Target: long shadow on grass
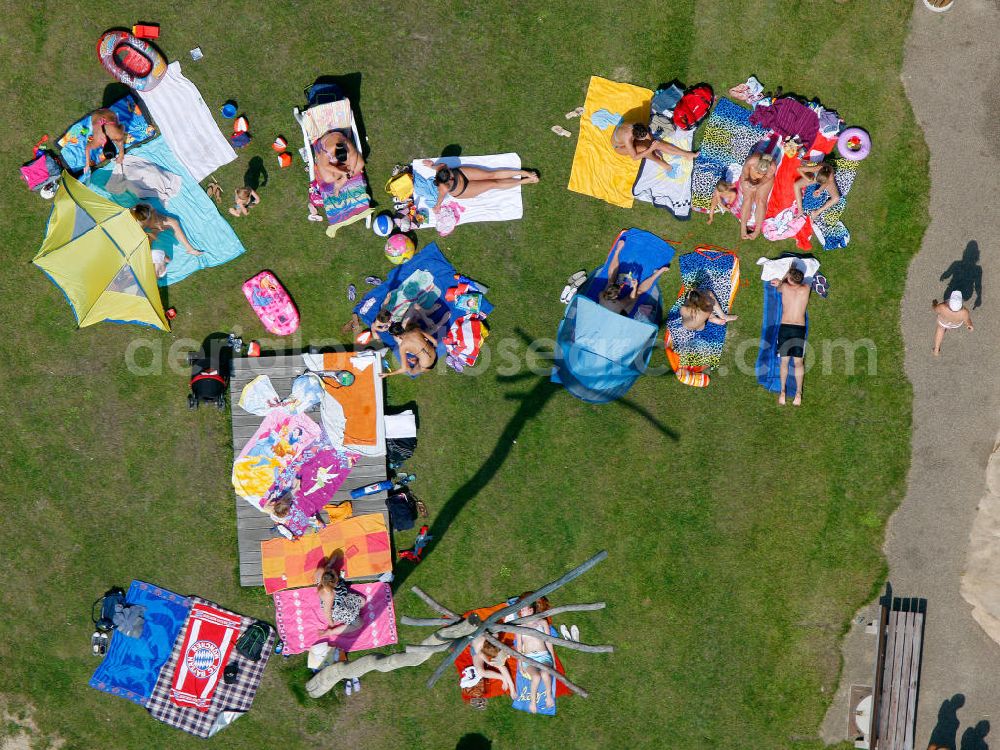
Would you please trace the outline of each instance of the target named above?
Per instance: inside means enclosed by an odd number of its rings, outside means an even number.
[[[515,442],[528,421],[538,417],[550,399],[563,390],[561,386],[553,383],[546,377],[537,379],[534,386],[526,391],[506,393],[504,400],[520,402],[517,410],[505,426],[495,447],[479,468],[471,476],[443,505],[430,526],[429,532],[432,539],[423,550],[423,561],[431,555],[435,546],[442,540],[451,524],[469,502],[475,498],[494,478],[507,459]],[[666,437],[674,441],[678,440],[677,434],[642,407],[626,399],[621,399],[607,406],[612,409],[617,404],[645,418]],[[402,560],[397,565],[394,588],[399,591],[412,569],[413,564]],[[532,373],[521,373],[511,376],[496,376],[499,383],[511,383],[527,380],[537,376]],[[527,345],[533,340],[518,328],[515,332]]]

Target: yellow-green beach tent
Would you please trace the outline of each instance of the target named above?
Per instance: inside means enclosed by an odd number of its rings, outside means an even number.
[[[64,172],[57,190],[42,247],[33,260],[66,295],[80,328],[103,321],[140,324],[169,331],[158,290],[148,237],[128,209],[107,200]]]

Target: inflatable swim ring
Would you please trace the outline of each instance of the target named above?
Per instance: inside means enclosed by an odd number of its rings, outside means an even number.
[[[154,88],[162,79],[167,70],[167,62],[163,54],[147,42],[124,30],[112,30],[103,34],[98,42],[97,49],[99,58],[104,68],[122,83],[137,91],[148,91]]]
[[[837,142],[837,149],[841,157],[850,161],[861,161],[869,155],[871,147],[871,140],[869,134],[863,129],[856,127],[851,127],[844,130],[840,135]]]

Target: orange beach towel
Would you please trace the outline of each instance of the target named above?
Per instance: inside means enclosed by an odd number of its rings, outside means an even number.
[[[358,370],[350,363],[354,354],[350,352],[323,353],[323,370],[346,370],[354,373],[355,381],[350,387],[337,387],[325,381],[324,385],[327,391],[343,408],[346,423],[344,441],[347,445],[372,446],[377,445],[377,403],[374,389],[381,387],[374,364],[363,370]]]
[[[270,594],[283,589],[314,585],[316,571],[329,556],[339,551],[344,555],[343,576],[348,579],[379,575],[392,569],[391,545],[385,519],[382,514],[365,514],[333,523],[315,534],[310,534],[295,540],[276,538],[261,543],[263,577],[266,592]]]

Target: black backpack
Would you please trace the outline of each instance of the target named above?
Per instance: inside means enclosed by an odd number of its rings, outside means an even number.
[[[404,489],[389,496],[386,503],[392,526],[394,531],[404,531],[414,527],[417,516],[416,502],[412,494]]]
[[[255,662],[260,659],[263,649],[270,635],[271,629],[270,625],[260,620],[255,620],[239,638],[235,645],[237,652],[244,657]]]
[[[110,632],[115,628],[113,619],[116,605],[126,606],[125,591],[119,587],[113,587],[92,604],[92,620],[98,632]],[[99,605],[101,614],[96,615]]]

